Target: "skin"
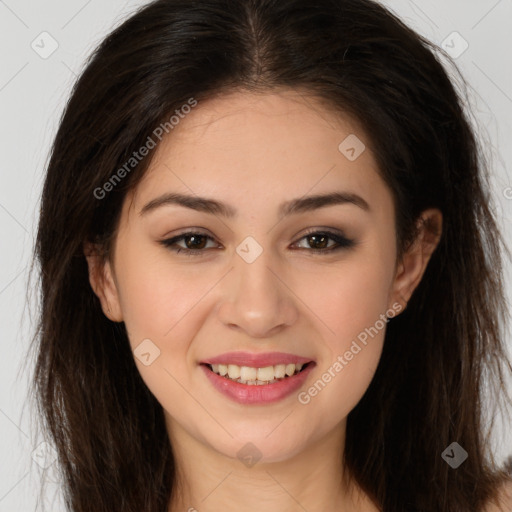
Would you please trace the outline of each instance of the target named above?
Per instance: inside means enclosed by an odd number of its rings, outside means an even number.
[[[134,357],[142,378],[163,407],[180,477],[179,493],[168,511],[196,511],[236,510],[277,512],[338,510],[348,512],[369,512],[379,510],[341,467],[347,416],[359,401],[372,380],[382,351],[385,327],[307,404],[298,403],[297,392],[274,404],[241,406],[214,389],[197,363],[206,358],[237,349],[257,353],[273,351],[289,352],[317,361],[302,390],[308,389],[350,346],[357,336],[392,308],[402,310],[420,281],[440,237],[424,227],[402,260],[397,261],[392,193],[379,175],[368,139],[355,120],[334,114],[310,97],[286,90],[260,95],[238,91],[197,105],[162,142],[145,177],[125,200],[111,260],[103,264],[92,246],[85,246],[92,286],[108,319],[125,323],[133,351],[147,338],[161,351],[148,367]],[[170,204],[139,216],[142,206],[163,193],[170,191],[208,197],[227,203],[239,212],[231,219]],[[330,206],[280,219],[276,208],[289,199],[334,191],[349,191],[362,197],[369,205],[368,211],[350,203]],[[316,246],[305,237],[307,228],[329,228],[357,241],[354,246],[323,255],[310,252]],[[203,256],[177,254],[158,243],[188,230],[210,235]],[[367,145],[358,158],[351,162],[337,147],[351,133]],[[235,250],[250,235],[264,250],[250,265]],[[237,452],[250,441],[263,456],[253,467],[246,467],[237,457]],[[442,213],[432,208],[422,214],[441,233]],[[176,244],[188,247],[183,239]]]
[[[485,512],[510,512],[512,509],[512,480],[507,481],[503,483],[503,484],[494,500],[490,500]]]

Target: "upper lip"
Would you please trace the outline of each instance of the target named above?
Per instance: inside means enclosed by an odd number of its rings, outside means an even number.
[[[305,364],[311,362],[312,359],[288,353],[276,352],[261,353],[257,354],[246,352],[229,352],[210,358],[201,361],[201,364],[234,364],[239,366],[243,366],[260,368],[282,364]]]

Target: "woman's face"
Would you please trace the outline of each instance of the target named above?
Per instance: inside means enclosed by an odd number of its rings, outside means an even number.
[[[171,437],[179,434],[233,458],[246,443],[252,443],[266,462],[286,460],[336,431],[344,432],[345,420],[371,382],[381,354],[387,315],[398,314],[422,271],[421,264],[396,265],[394,207],[390,191],[380,177],[368,140],[357,124],[347,117],[340,120],[311,98],[285,91],[276,94],[256,95],[239,92],[196,105],[163,140],[147,174],[124,204],[111,263],[106,265],[106,285],[98,292],[106,315],[116,321],[124,321],[139,373],[163,408]],[[237,383],[213,372],[206,364],[215,358],[217,373],[231,363],[229,377],[278,381],[265,385]],[[282,377],[294,362],[311,362],[296,376]],[[189,197],[184,205],[164,198],[172,193]],[[339,194],[337,201],[308,198]]]

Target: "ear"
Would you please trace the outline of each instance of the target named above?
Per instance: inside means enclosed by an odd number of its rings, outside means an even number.
[[[409,300],[422,278],[432,254],[436,248],[441,237],[442,227],[442,213],[437,209],[427,209],[421,214],[417,224],[418,233],[416,238],[405,252],[397,266],[395,277],[390,295],[391,304],[399,302],[404,310]]]
[[[119,322],[123,321],[122,311],[121,310],[118,291],[113,272],[110,262],[108,258],[104,258],[101,249],[99,245],[87,242],[83,246],[84,254],[87,260],[89,275],[89,281],[94,292],[99,298],[103,312],[109,319],[115,322]]]

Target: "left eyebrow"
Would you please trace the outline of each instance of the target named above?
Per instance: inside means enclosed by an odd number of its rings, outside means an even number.
[[[278,210],[279,217],[283,217],[295,214],[311,211],[329,206],[344,204],[352,204],[366,211],[370,211],[369,204],[360,196],[354,193],[342,191],[344,192],[334,192],[326,194],[306,196],[288,201],[281,204]],[[220,215],[227,218],[232,218],[237,216],[237,210],[231,206],[213,199],[176,193],[166,193],[150,201],[143,207],[139,213],[141,216],[160,207],[167,205],[177,205],[198,211],[215,215]]]

